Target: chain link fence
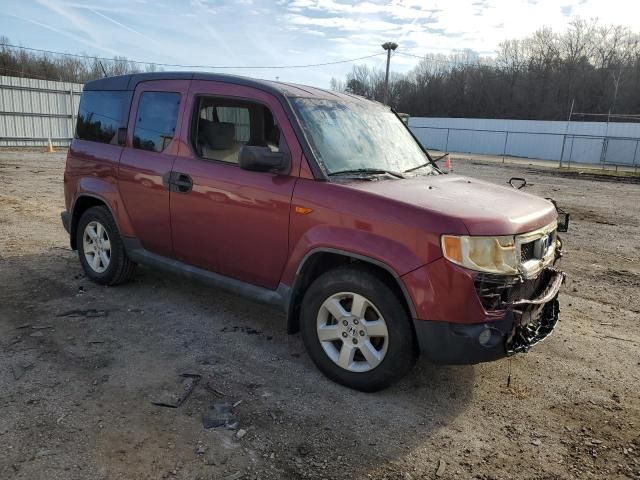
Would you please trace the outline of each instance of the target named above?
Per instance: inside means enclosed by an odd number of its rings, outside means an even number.
[[[569,167],[573,164],[586,164],[617,168],[621,167],[637,171],[640,166],[640,124],[630,124],[613,123],[605,126],[606,131],[621,132],[628,135],[594,134],[588,132],[602,130],[602,122],[575,122],[571,124],[560,122],[482,119],[441,119],[411,118],[409,124],[411,129],[422,144],[427,148],[448,152],[465,153],[512,157],[552,161],[561,167]],[[483,128],[483,125],[494,126],[512,126],[512,129],[502,128]]]

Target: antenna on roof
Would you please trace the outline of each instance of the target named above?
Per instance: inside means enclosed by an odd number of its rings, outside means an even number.
[[[106,70],[102,62],[100,60],[99,63],[103,72],[105,78],[108,77]]]

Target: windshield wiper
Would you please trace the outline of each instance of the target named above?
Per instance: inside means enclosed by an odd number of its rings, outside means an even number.
[[[429,156],[430,160],[430,161],[417,166],[406,170],[402,173],[408,173],[429,166],[435,166],[436,163],[444,158],[449,154],[445,152],[445,154],[435,159],[431,159]]]
[[[349,169],[333,172],[328,173],[329,176],[343,175],[354,174],[370,174],[374,175],[379,174],[387,174],[393,176],[397,178],[405,178],[403,174],[398,172],[383,169],[369,168],[361,168],[357,169]]]

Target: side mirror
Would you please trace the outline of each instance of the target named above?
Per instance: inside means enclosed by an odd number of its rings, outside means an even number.
[[[268,171],[286,174],[289,172],[291,163],[291,156],[289,152],[273,152],[269,147],[261,146],[252,146],[244,145],[240,151],[239,158],[239,167],[245,170],[266,172]]]

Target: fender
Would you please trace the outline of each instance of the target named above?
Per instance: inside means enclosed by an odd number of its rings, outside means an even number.
[[[112,215],[122,237],[135,237],[135,231],[132,225],[123,203],[118,190],[112,183],[104,179],[93,177],[84,177],[79,180],[77,189],[71,210],[74,214],[78,199],[85,197],[92,197],[104,202]],[[74,223],[71,228],[75,228]]]
[[[300,263],[296,272],[296,276],[291,291],[295,293],[297,286],[296,284],[298,280],[306,262],[315,254],[320,253],[331,253],[357,259],[370,264],[374,265],[383,269],[393,276],[401,290],[409,308],[412,318],[416,318],[416,311],[413,300],[410,295],[402,279],[392,267],[380,260],[364,255],[359,254],[354,252],[340,249],[325,247],[320,247],[309,250]],[[291,301],[288,306],[288,311],[291,312],[292,306]]]
[[[291,286],[304,260],[314,251],[329,251],[342,252],[356,258],[367,259],[371,262],[376,262],[387,269],[396,279],[405,274],[422,266],[425,262],[405,244],[373,232],[323,224],[311,227],[297,241],[290,254],[282,276],[282,282]]]

